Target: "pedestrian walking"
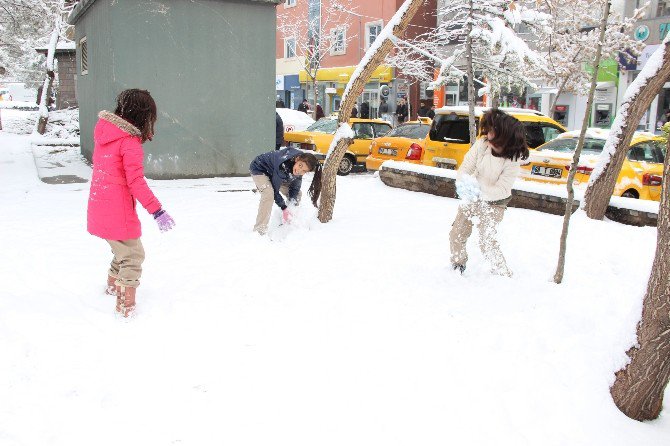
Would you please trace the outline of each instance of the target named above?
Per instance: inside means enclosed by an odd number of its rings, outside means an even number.
[[[392,119],[389,113],[389,106],[387,102],[386,103],[386,99],[382,98],[381,101],[379,108],[379,113],[382,119],[390,123],[392,122]]]
[[[143,143],[152,140],[154,133],[154,125],[157,119],[157,107],[149,91],[129,88],[118,95],[115,112],[101,111],[94,132],[93,168],[87,213],[87,227],[90,234],[105,239],[111,247],[113,257],[108,274],[106,293],[116,296],[116,312],[127,318],[134,313],[136,301],[136,290],[139,285],[145,253],[141,241],[141,226],[135,207],[136,199],[153,216],[162,232],[170,230],[176,223],[164,209],[147,184],[143,170]]]
[[[369,104],[368,102],[364,102],[361,104],[360,111],[360,117],[363,119],[369,119],[369,115],[370,111]]]
[[[450,233],[451,262],[454,270],[464,272],[468,258],[466,244],[472,231],[473,221],[477,221],[480,248],[485,257],[491,264],[493,273],[510,277],[512,273],[507,265],[496,237],[497,227],[502,220],[508,203],[511,199],[511,188],[520,171],[520,159],[527,159],[529,154],[523,125],[515,118],[497,109],[491,109],[484,114],[481,121],[481,136],[472,146],[466,155],[458,171],[456,184],[458,195],[463,201],[459,208]]]
[[[431,119],[431,120],[434,119],[435,115],[435,108],[436,108],[434,104],[433,104],[427,114],[427,117]]]
[[[420,102],[420,107],[417,113],[419,117],[428,117],[428,116],[430,109],[426,106],[425,102]]]
[[[307,99],[303,99],[303,100],[299,106],[298,106],[297,110],[303,112],[307,114],[309,114],[310,109],[309,104]]]
[[[308,191],[313,204],[316,208],[321,189],[321,181],[322,167],[314,155],[291,148],[285,148],[280,150],[259,155],[253,160],[250,166],[250,173],[258,191],[261,195],[256,221],[253,230],[262,235],[267,233],[273,202],[282,210],[282,221],[287,224],[291,222],[293,215],[282,194],[284,195],[290,204],[296,206],[300,203],[301,195],[302,176],[308,172],[314,172],[314,176]]]
[[[351,114],[351,118],[357,118],[358,116],[358,110],[355,104],[354,104],[352,108]]]
[[[325,114],[321,105],[317,103],[316,108],[316,112],[315,117],[317,121],[322,118],[325,117]]]
[[[397,107],[396,108],[396,115],[398,123],[402,123],[406,120],[408,112],[408,109],[404,99],[401,98]]]

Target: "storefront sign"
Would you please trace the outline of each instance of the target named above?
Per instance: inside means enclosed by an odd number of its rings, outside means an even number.
[[[635,40],[640,41],[645,41],[648,39],[650,32],[649,28],[645,25],[641,25],[636,28],[634,32],[634,36]]]
[[[640,55],[637,60],[637,70],[642,70],[642,69],[645,65],[646,64],[650,57],[659,46],[660,45],[647,45],[642,51]]]

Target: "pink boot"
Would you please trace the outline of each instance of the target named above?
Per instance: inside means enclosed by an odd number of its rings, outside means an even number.
[[[116,312],[124,317],[128,317],[134,315],[135,306],[136,288],[125,286],[118,286],[118,284],[115,288],[117,297],[116,304]]]
[[[116,295],[115,284],[116,278],[110,275],[108,275],[107,286],[105,290],[105,293],[109,295]]]

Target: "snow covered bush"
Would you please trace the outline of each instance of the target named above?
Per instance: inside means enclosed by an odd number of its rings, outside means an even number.
[[[79,126],[79,108],[70,108],[66,109],[53,111],[49,113],[49,121],[47,126],[47,130],[44,136],[45,138],[62,139],[69,139],[78,138],[80,133]],[[9,133],[22,134],[30,134],[34,131],[39,114],[38,112],[19,112],[9,113],[3,111],[3,130]]]

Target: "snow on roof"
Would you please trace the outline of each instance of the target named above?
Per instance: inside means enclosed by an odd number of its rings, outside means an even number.
[[[597,139],[606,140],[610,135],[612,129],[592,128],[587,128],[585,137],[593,139]],[[573,130],[571,131],[565,132],[557,136],[557,138],[578,138],[580,134],[580,130]],[[633,137],[633,138],[645,136],[652,137],[658,136],[649,132],[635,131]]]
[[[514,114],[529,114],[541,116],[547,116],[537,110],[520,108],[508,107],[499,107],[498,109],[507,113]],[[436,110],[436,114],[461,113],[466,114],[470,112],[468,106],[444,106]],[[487,111],[491,109],[491,107],[487,107],[475,106],[475,116],[480,116]]]

